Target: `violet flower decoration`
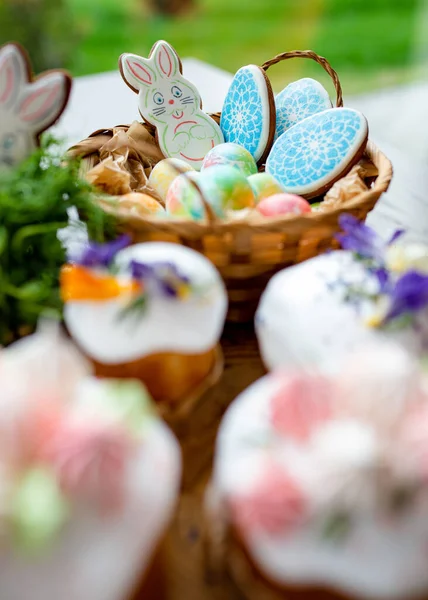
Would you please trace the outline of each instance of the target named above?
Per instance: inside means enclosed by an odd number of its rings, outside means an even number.
[[[376,277],[379,284],[379,292],[382,294],[388,294],[391,290],[391,286],[392,284],[389,271],[384,267],[379,267],[373,271],[374,276]]]
[[[363,223],[353,216],[349,214],[342,214],[339,218],[339,224],[343,231],[335,236],[344,250],[349,250],[354,252],[363,258],[375,260],[383,265],[384,259],[384,252],[385,248],[395,242],[405,232],[402,230],[397,230],[392,236],[389,242],[385,243],[381,237],[371,228]]]
[[[399,278],[389,295],[390,295],[391,304],[388,312],[385,318],[385,322],[389,321],[405,314],[417,312],[428,306],[428,276],[422,274],[416,271],[409,271]]]
[[[343,249],[352,251],[364,258],[374,259],[383,261],[383,252],[385,244],[375,231],[350,214],[342,214],[339,218],[339,224],[343,231],[335,236],[340,243]]]
[[[134,279],[153,282],[157,287],[161,294],[167,297],[174,298],[178,296],[180,285],[187,285],[191,282],[188,277],[179,272],[175,264],[168,262],[163,262],[155,263],[150,265],[133,260],[130,264],[131,272]]]
[[[105,267],[109,267],[119,251],[129,246],[131,241],[129,236],[123,235],[118,238],[110,242],[102,244],[91,242],[85,246],[79,256],[70,257],[70,261],[86,267],[95,267],[100,266]]]

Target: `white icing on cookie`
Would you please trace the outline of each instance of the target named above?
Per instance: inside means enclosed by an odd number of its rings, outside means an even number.
[[[426,561],[428,534],[428,494],[421,470],[415,475],[422,486],[413,503],[396,512],[388,512],[394,491],[409,484],[409,472],[396,470],[397,456],[411,454],[405,440],[365,415],[358,414],[351,402],[350,413],[344,414],[341,407],[346,397],[335,397],[335,381],[327,382],[326,401],[337,400],[321,420],[313,402],[322,400],[317,394],[320,384],[315,377],[312,397],[302,383],[310,381],[310,375],[270,374],[246,389],[228,409],[220,428],[217,443],[211,496],[225,508],[224,517],[238,528],[251,557],[262,573],[278,585],[326,586],[353,597],[388,599],[408,598],[428,588]],[[399,428],[421,397],[413,392],[416,374],[410,369],[400,369],[400,378],[393,371],[396,361],[387,374],[383,361],[393,353],[374,347],[370,351],[372,370],[380,366],[384,376],[395,378],[400,389],[408,389],[407,402],[395,415],[394,424]],[[390,388],[390,397],[381,399],[383,411],[389,411],[389,401],[395,404],[395,391]],[[299,423],[309,424],[307,437],[296,437]],[[371,399],[376,398],[377,387],[366,390]],[[289,436],[280,429],[287,424],[291,427]],[[288,397],[278,393],[289,384]],[[365,354],[361,353],[352,358],[357,363]],[[274,412],[274,397],[280,400]],[[358,388],[359,380],[354,380],[353,387]]]
[[[38,146],[38,135],[55,123],[63,111],[67,103],[71,87],[71,78],[63,71],[51,71],[33,80],[27,57],[20,47],[14,44],[7,44],[0,49],[0,166],[14,166],[27,157]]]
[[[185,298],[170,297],[147,290],[148,298],[144,311],[124,316],[123,311],[132,299],[129,295],[103,301],[70,301],[66,303],[64,316],[67,327],[78,344],[91,358],[106,364],[117,364],[138,359],[157,352],[176,352],[185,354],[202,353],[214,347],[218,341],[222,332],[227,310],[227,295],[222,279],[213,265],[202,255],[188,248],[175,244],[153,242],[134,245],[117,254],[116,260],[123,282],[131,281],[129,266],[133,260],[149,265],[168,262],[175,266],[181,275],[188,277],[193,291]]]
[[[220,125],[226,142],[235,143],[247,149],[258,163],[263,158],[272,143],[275,125],[275,110],[273,94],[270,84],[261,68],[253,64],[240,68],[235,75],[223,105]]]
[[[143,118],[156,127],[158,143],[163,154],[167,157],[177,158],[187,162],[196,169],[200,170],[205,155],[216,145],[224,141],[221,129],[214,120],[201,110],[201,97],[195,86],[183,76],[180,59],[173,48],[166,41],[158,41],[153,48],[148,59],[132,54],[123,54],[119,61],[122,77],[130,88],[139,93],[139,109]]]
[[[272,278],[262,296],[256,315],[256,330],[263,361],[269,370],[289,365],[305,367],[315,366],[329,373],[339,372],[344,357],[352,350],[360,345],[377,339],[394,338],[411,351],[420,352],[428,340],[428,312],[421,313],[418,328],[408,327],[394,331],[370,328],[365,322],[365,316],[372,307],[371,301],[358,307],[351,301],[345,301],[346,288],[350,286],[364,286],[367,290],[376,289],[376,281],[361,264],[356,261],[351,252],[337,251],[311,259],[299,265],[283,270]]]
[[[317,113],[301,121],[284,132],[275,142],[266,162],[266,171],[279,181],[285,191],[308,198],[314,197],[329,187],[356,162],[362,153],[368,134],[368,125],[364,115],[355,110],[346,108],[336,108]]]

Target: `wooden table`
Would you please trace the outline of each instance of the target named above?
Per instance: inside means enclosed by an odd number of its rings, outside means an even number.
[[[368,117],[375,143],[387,154],[394,164],[395,176],[389,192],[383,196],[373,212],[368,216],[368,222],[385,237],[398,227],[406,227],[408,240],[428,241],[428,169],[414,158],[410,159],[402,150],[392,144],[390,140],[382,142],[382,128],[387,112],[394,114],[390,94],[379,95],[378,103],[374,97],[351,98],[347,105],[362,108]],[[204,581],[201,537],[202,533],[202,504],[205,485],[209,478],[209,466],[194,488],[182,494],[179,508],[168,539],[168,574],[167,583],[169,600],[236,600],[239,596],[229,584],[209,585]],[[136,98],[123,83],[117,72],[76,79],[70,104],[57,130],[68,145],[80,140],[96,129],[129,123],[138,118]],[[263,371],[254,337],[248,329],[237,326],[227,326],[222,342],[226,357],[227,398],[220,399],[226,404],[233,400],[240,390],[262,375]],[[221,109],[222,101],[230,84],[232,76],[216,68],[193,59],[183,60],[185,75],[197,85],[202,94],[205,109],[209,112],[215,112]],[[235,353],[237,345],[244,345],[251,368],[244,381],[241,357]]]

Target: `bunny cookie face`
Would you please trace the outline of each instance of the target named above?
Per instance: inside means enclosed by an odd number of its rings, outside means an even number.
[[[201,98],[195,86],[182,76],[180,60],[173,48],[163,40],[155,44],[148,59],[131,54],[122,55],[119,62],[122,76],[129,87],[139,94],[139,110],[144,119],[156,127],[159,146],[165,156],[185,160],[196,169],[200,169],[203,160],[208,151],[218,144],[223,142],[222,132],[214,120],[201,110]]]
[[[9,44],[0,49],[0,167],[11,167],[27,157],[38,145],[39,135],[56,121],[62,112],[67,102],[71,87],[71,80],[68,75],[60,71],[52,71],[32,81],[31,70],[28,60],[23,50],[15,44]]]

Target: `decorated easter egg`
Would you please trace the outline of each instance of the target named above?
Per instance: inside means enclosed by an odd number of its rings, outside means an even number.
[[[142,215],[155,215],[153,216],[165,215],[165,209],[157,200],[147,194],[133,192],[119,197],[119,207],[128,209],[131,213]]]
[[[184,217],[199,220],[203,218],[205,213],[199,190],[191,183],[194,181],[200,186],[201,174],[195,171],[191,171],[175,178],[169,188],[166,197],[166,210],[169,215],[176,217]]]
[[[284,193],[279,193],[263,199],[259,203],[256,208],[258,212],[265,216],[275,216],[289,214],[299,215],[311,212],[311,205],[303,198],[294,194]]]
[[[223,143],[213,148],[205,157],[202,167],[202,171],[214,166],[224,165],[231,166],[239,170],[245,177],[257,173],[258,169],[255,161],[251,154],[243,147],[235,143]]]
[[[163,201],[165,202],[168,190],[172,182],[180,173],[195,170],[188,163],[180,159],[168,158],[157,163],[150,174],[148,181],[149,186],[158,194]]]
[[[331,108],[332,104],[328,93],[322,85],[316,80],[309,78],[303,78],[288,85],[275,97],[276,113],[276,128],[275,137],[279,137],[283,133],[292,126],[309,116]]]
[[[272,144],[275,131],[275,101],[270,83],[263,69],[254,65],[247,65],[237,71],[228,92],[222,109],[220,126],[226,142],[234,142],[246,148],[258,163],[263,163]]]
[[[225,165],[213,167],[202,172],[200,180],[201,188],[205,198],[219,217],[225,217],[229,211],[238,211],[254,207],[256,202],[254,193],[245,176],[232,166]]]
[[[273,195],[283,192],[282,186],[278,183],[272,175],[265,173],[257,173],[248,177],[248,182],[253,190],[256,198],[256,202],[259,202],[263,199]]]
[[[368,136],[368,126],[366,118],[358,111],[347,108],[335,108],[312,115],[285,131],[275,142],[266,163],[266,171],[278,180],[285,191],[309,198],[315,197],[325,192],[339,179],[348,172],[361,157],[365,149]]]

